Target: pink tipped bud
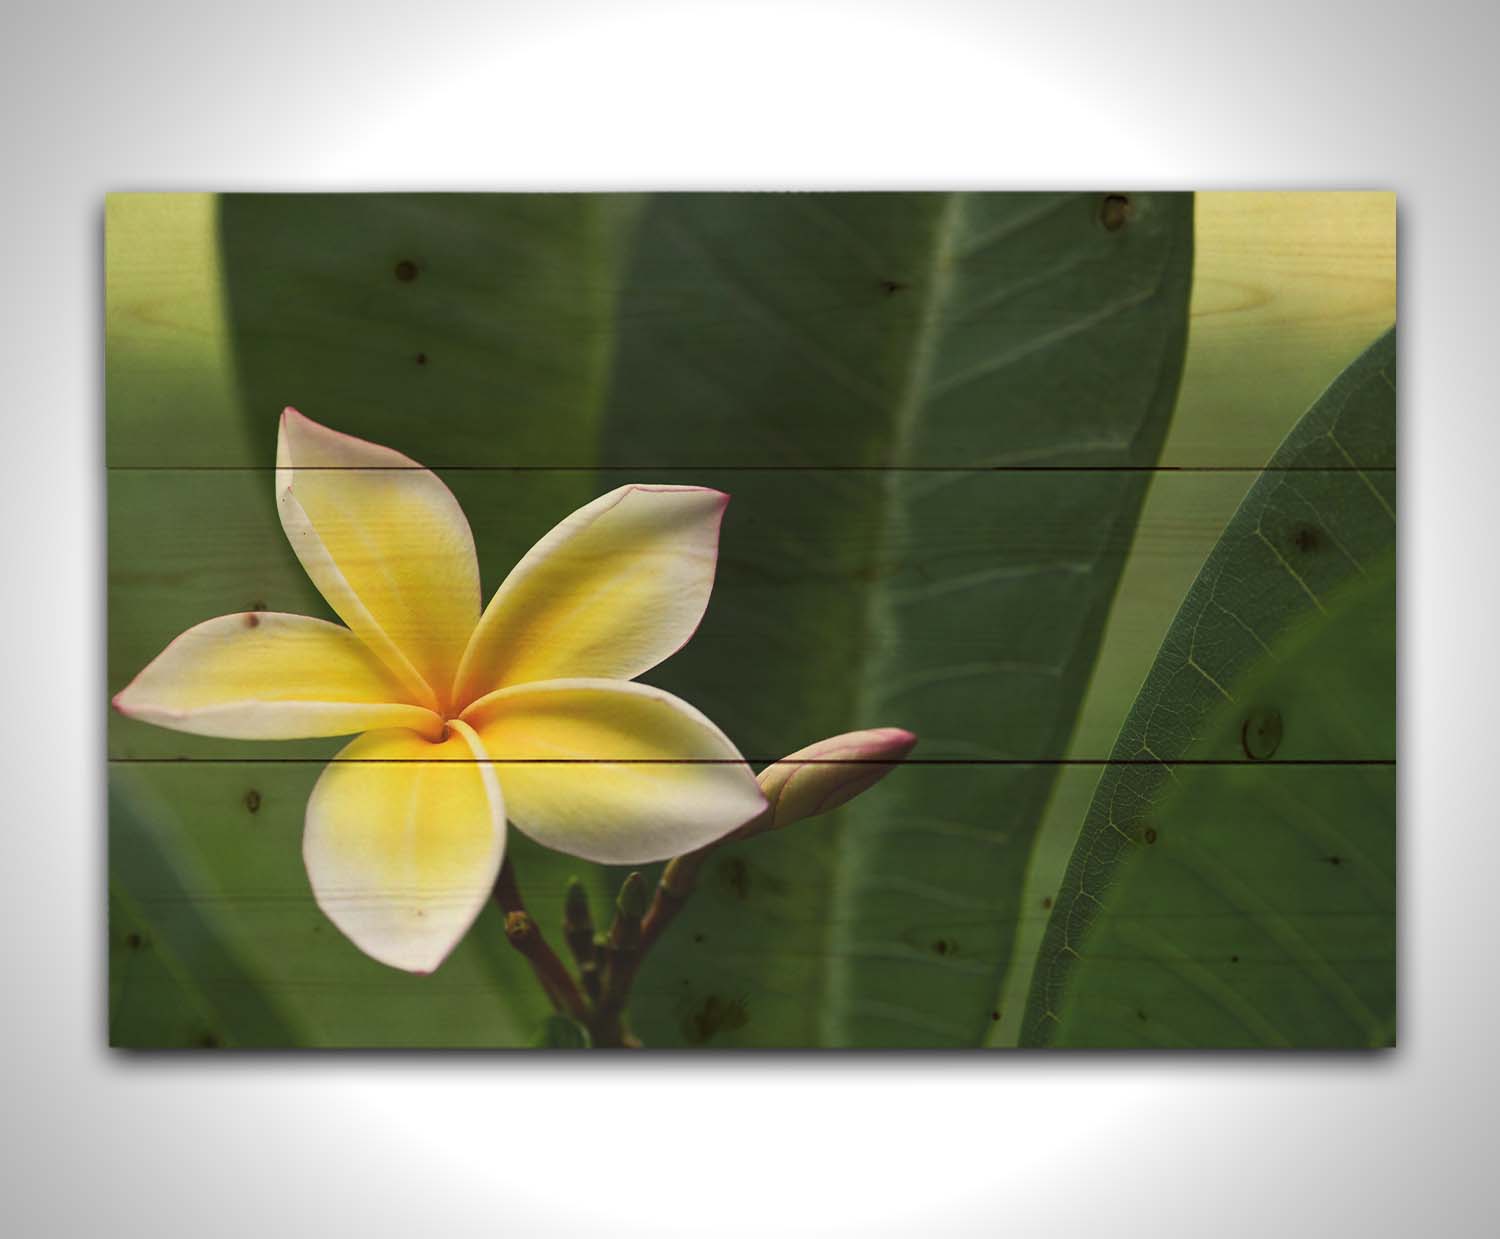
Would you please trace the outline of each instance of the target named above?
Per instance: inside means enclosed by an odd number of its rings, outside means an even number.
[[[823,814],[841,806],[885,777],[917,744],[917,736],[901,728],[880,728],[841,734],[814,743],[769,766],[758,775],[759,784],[768,801],[768,815],[763,829],[779,829],[803,819]]]

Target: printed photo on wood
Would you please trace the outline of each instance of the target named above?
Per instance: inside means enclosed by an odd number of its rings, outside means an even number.
[[[1396,1042],[1396,201],[1387,192],[1108,193],[115,194],[106,203],[106,438],[108,546],[109,1043],[127,1048],[456,1047],[584,1049],[1380,1048]]]

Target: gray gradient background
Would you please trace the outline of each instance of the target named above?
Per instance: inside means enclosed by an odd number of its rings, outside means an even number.
[[[0,942],[6,1001],[0,1027],[0,1231],[20,1236],[1076,1235],[1492,1233],[1496,884],[1493,630],[1497,180],[1494,16],[1482,4],[1216,3],[614,3],[76,3],[7,7],[1,44],[4,139],[1,461],[5,590]],[[105,1050],[102,613],[101,214],[106,189],[835,187],[1392,187],[1400,193],[1402,261],[1402,1048],[1370,1055],[689,1056],[588,1062],[531,1056],[132,1055]]]

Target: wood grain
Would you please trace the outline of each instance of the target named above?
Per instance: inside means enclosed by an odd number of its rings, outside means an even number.
[[[848,918],[827,901],[831,840],[815,827],[728,852],[679,926],[678,959],[641,977],[639,1018],[649,1043],[757,1044],[761,1012],[790,1039],[818,1040],[809,1012],[832,967],[863,986],[860,1015],[890,1044],[973,1044],[993,1025],[1007,1031],[1025,984],[1005,986],[1007,959],[1027,959],[1039,938],[1062,866],[1127,706],[1204,558],[1281,437],[1342,367],[1395,318],[1395,206],[1392,194],[1198,194],[1196,260],[1187,361],[1171,430],[1129,546],[1068,519],[1069,498],[1119,486],[1124,471],[1048,471],[935,469],[919,485],[981,489],[1008,499],[975,507],[1021,515],[989,526],[919,519],[892,539],[877,529],[809,530],[767,561],[763,513],[782,496],[811,489],[853,497],[880,483],[880,470],[856,459],[813,470],[737,470],[735,447],[655,473],[646,459],[628,473],[561,468],[590,462],[533,459],[531,469],[456,469],[447,476],[475,527],[487,593],[546,526],[585,498],[629,479],[715,484],[735,495],[713,607],[696,641],[651,679],[670,689],[676,664],[690,681],[711,664],[726,672],[693,701],[713,717],[741,717],[734,737],[751,758],[767,761],[810,740],[805,719],[766,701],[735,715],[757,684],[757,664],[800,640],[780,619],[790,598],[824,597],[833,610],[870,580],[894,583],[933,617],[929,637],[911,644],[897,705],[920,717],[924,677],[964,670],[981,701],[986,668],[1027,658],[1045,637],[1007,623],[1006,591],[1066,586],[1068,568],[1102,552],[1129,555],[1071,740],[1042,746],[1007,727],[1008,701],[992,693],[983,753],[925,724],[919,763],[896,774],[893,795],[909,808],[959,792],[976,806],[1012,801],[1037,780],[1031,762],[1062,763],[1025,891],[995,886],[973,862],[980,826],[968,821],[871,820],[880,834],[920,828],[933,845],[890,889],[892,917]],[[194,977],[208,1005],[236,1008],[255,988],[237,969],[276,979],[242,1025],[247,1044],[524,1044],[535,1014],[497,926],[482,920],[440,975],[420,982],[357,959],[309,900],[297,842],[308,788],[341,741],[246,745],[174,734],[109,717],[110,783],[140,814],[112,813],[113,855],[136,860],[146,831],[170,863],[128,877],[132,902],[114,918],[120,939],[154,933],[204,954],[172,966]],[[216,200],[210,196],[112,196],[108,203],[109,689],[116,690],[183,628],[213,615],[255,607],[328,614],[287,549],[271,500],[269,461],[251,439],[224,298]],[[515,838],[532,905],[548,925],[557,924],[568,862]],[[975,997],[961,1025],[919,1027],[903,996],[934,979]],[[165,1003],[174,993],[172,970],[135,966],[127,940],[111,1006]],[[1285,784],[1340,777],[1316,762],[1394,761],[1394,753],[1325,751],[1245,772]],[[942,626],[944,598],[974,587],[992,591],[994,622],[956,637]],[[828,313],[897,314],[872,288],[851,289]],[[735,936],[702,977],[688,959],[699,937]],[[560,272],[534,298],[608,298],[610,288],[572,288]],[[175,1012],[156,1045],[199,1037],[197,1012]],[[1001,917],[1016,920],[1021,938],[1007,954],[985,929]],[[434,372],[413,348],[401,354],[403,385]],[[708,1026],[706,1013],[745,1008],[750,1023]],[[662,289],[661,313],[692,289]],[[290,1033],[274,1019],[275,1008],[298,1013]],[[990,830],[980,844],[1023,846]],[[216,955],[203,925],[227,938]],[[710,974],[730,989],[700,993]],[[420,429],[403,447],[422,458]]]
[[[1268,458],[1283,432],[1349,359],[1395,319],[1395,199],[1391,193],[1208,192],[1197,195],[1196,256],[1188,355],[1173,428],[1160,462],[1163,466],[1256,468]],[[115,194],[106,205],[109,281],[106,309],[107,460],[110,466],[257,465],[247,437],[222,283],[217,200],[213,195]],[[422,373],[414,346],[401,352],[403,383]],[[689,290],[677,288],[672,298],[690,305]],[[579,464],[552,459],[510,463]],[[573,290],[594,298],[600,288]],[[870,297],[885,295],[873,284]]]
[[[720,720],[745,718],[748,729],[734,736],[746,754],[767,762],[810,742],[791,703],[743,713],[736,703],[756,697],[761,664],[777,658],[799,641],[782,623],[794,600],[822,600],[828,609],[872,582],[888,583],[901,610],[928,613],[884,702],[894,717],[853,720],[859,727],[899,722],[923,733],[923,759],[1103,761],[1114,740],[1107,711],[1068,751],[1043,751],[1022,729],[1009,726],[1011,699],[995,691],[982,711],[984,744],[944,735],[942,709],[925,695],[962,675],[983,698],[985,677],[1031,665],[1033,692],[1049,694],[1060,679],[1054,631],[1035,628],[1023,603],[1043,590],[1065,600],[1085,585],[1093,563],[1126,550],[1112,531],[1083,526],[1069,514],[1121,483],[1117,471],[931,475],[929,486],[1001,493],[1011,518],[954,526],[939,518],[912,519],[894,540],[877,531],[807,528],[796,539],[768,546],[767,537],[785,537],[771,519],[783,498],[808,485],[836,486],[854,507],[880,480],[878,473],[840,473],[831,478],[762,471],[727,475],[705,472],[695,480],[731,491],[716,585],[708,616],[691,644],[646,679],[670,688],[679,680],[717,685],[716,695],[694,694],[695,704]],[[115,692],[181,631],[212,616],[251,610],[279,610],[333,618],[292,556],[271,506],[269,471],[116,471],[109,492],[110,528],[130,535],[111,540],[109,688]],[[1149,513],[1130,541],[1139,581],[1122,615],[1140,627],[1116,638],[1151,645],[1157,621],[1180,601],[1179,580],[1192,577],[1246,483],[1239,473],[1161,473]],[[487,595],[548,526],[559,479],[551,473],[478,470],[446,475],[474,528]],[[115,715],[109,721],[111,758],[312,756],[333,751],[328,741],[249,745],[172,733]],[[954,599],[978,595],[985,600],[990,621],[956,633],[942,619]],[[1337,553],[1330,546],[1303,550],[1289,528],[1284,549],[1291,557]],[[625,481],[653,478],[604,474],[594,483],[601,492]],[[1389,755],[1332,751],[1307,757],[1363,758]],[[995,510],[989,496],[964,511]]]
[[[1177,411],[1122,577],[1085,704],[1067,751],[1024,756],[1088,762],[1108,753],[1121,705],[1138,685],[1189,582],[1275,443],[1347,359],[1395,316],[1395,203],[1389,193],[1204,193],[1197,201],[1197,252],[1188,353]],[[179,630],[212,615],[259,606],[327,614],[290,556],[269,504],[269,470],[242,466],[246,447],[220,286],[216,202],[212,195],[112,195],[106,208],[112,274],[107,309],[111,425],[126,426],[139,418],[136,401],[150,397],[151,444],[111,433],[110,530],[133,534],[110,541],[110,689],[118,689]],[[699,638],[705,653],[734,641],[753,649],[765,632],[756,614],[774,614],[780,591],[887,576],[919,563],[927,579],[913,587],[931,605],[986,568],[1075,562],[1093,535],[1069,526],[1052,499],[1072,487],[1108,487],[1109,476],[1034,477],[1003,473],[976,485],[1024,488],[1036,495],[1034,520],[1005,529],[914,528],[883,562],[875,562],[877,535],[825,547],[811,530],[805,545],[790,548],[774,580],[744,577],[737,541],[756,538],[755,510],[743,503],[732,509],[712,622]],[[489,590],[545,525],[525,513],[567,510],[580,496],[628,480],[686,480],[683,472],[544,470],[449,475],[475,524]],[[690,469],[694,481],[773,500],[778,487],[869,488],[878,469],[745,474]],[[223,746],[110,719],[111,757],[223,755]],[[222,471],[160,467],[176,441],[205,442],[204,418]],[[998,657],[1001,641],[981,642],[971,662]],[[934,488],[965,480],[939,470],[930,479]],[[291,746],[300,755],[326,747]]]

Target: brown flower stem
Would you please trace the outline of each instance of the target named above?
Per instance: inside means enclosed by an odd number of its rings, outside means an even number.
[[[526,958],[544,991],[557,1011],[585,1024],[590,1020],[589,1008],[567,968],[546,941],[539,927],[526,909],[519,890],[511,862],[507,856],[503,864],[494,889],[494,897],[505,915],[505,933],[510,944]]]
[[[622,886],[616,902],[616,913],[604,946],[604,969],[600,997],[595,1007],[592,1031],[595,1045],[610,1047],[638,1044],[625,1027],[624,1007],[641,960],[642,922],[647,903],[645,882],[639,872],[631,872]]]
[[[597,1003],[601,995],[601,962],[595,939],[595,931],[587,893],[581,881],[575,877],[570,880],[565,902],[564,927],[565,941],[577,965],[585,993],[591,1003]]]
[[[524,901],[519,890],[511,858],[507,855],[504,859],[494,887],[494,896],[498,904],[505,913],[516,911],[526,911]]]
[[[665,868],[643,921],[641,951],[648,951],[682,908],[696,886],[699,873],[712,846],[674,858]]]

